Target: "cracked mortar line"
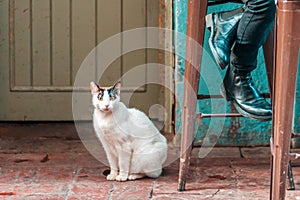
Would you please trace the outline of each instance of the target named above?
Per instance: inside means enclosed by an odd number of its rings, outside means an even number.
[[[15,191],[15,186],[17,181],[20,176],[20,172],[19,170],[16,174],[16,176],[15,176],[13,185],[11,187],[11,191]],[[11,197],[8,197],[5,199],[9,200],[13,198],[14,197],[9,196]]]
[[[151,189],[149,193],[149,195],[148,200],[151,200],[153,196],[154,187],[156,182],[157,181],[153,181]]]
[[[115,184],[114,183],[110,185],[112,186],[111,187],[108,192],[107,200],[112,200],[112,194],[114,190]]]
[[[231,161],[229,161],[229,166],[233,173],[235,182],[234,183],[236,188],[238,185],[238,176],[235,169],[234,168]]]
[[[24,176],[24,178],[29,178],[27,179],[29,183],[30,184],[34,184],[34,180],[35,182],[37,175],[39,169],[40,171],[40,168],[37,168],[33,170],[33,175],[30,177]]]
[[[77,165],[73,171],[72,176],[72,181],[68,186],[65,194],[65,198],[63,199],[67,200],[68,198],[69,193],[71,189],[72,189],[74,185],[76,180],[75,181],[76,177],[77,173],[78,175],[78,167]]]
[[[217,191],[213,193],[211,197],[214,198],[220,191],[220,189],[217,189]]]

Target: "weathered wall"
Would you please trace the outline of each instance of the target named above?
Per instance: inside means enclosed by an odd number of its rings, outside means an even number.
[[[269,143],[271,131],[271,122],[261,122],[244,118],[228,118],[224,119],[217,118],[213,119],[204,119],[198,123],[198,129],[196,137],[198,142],[204,143],[210,145],[216,143],[223,146],[265,145]],[[216,72],[220,74],[222,78],[225,72],[218,69],[218,66],[213,62],[207,41],[208,41],[209,32],[207,30],[205,35],[204,54],[202,64],[202,70],[206,73],[202,73],[200,83],[200,94],[219,94],[219,89],[222,79],[218,78]],[[184,58],[180,56],[176,56],[176,77],[176,95],[177,99],[176,116],[176,130],[179,134],[181,130],[181,106],[183,98],[183,88]],[[174,0],[174,30],[185,34],[186,27],[187,7],[187,0]],[[228,112],[232,110],[232,105],[223,99],[218,99],[214,100],[201,100],[198,104],[198,111],[205,113],[211,112],[212,107],[214,112],[223,112],[224,108]],[[259,53],[258,67],[253,73],[253,77],[258,87],[261,92],[268,92],[268,86],[262,49]],[[294,124],[294,132],[300,133],[300,78],[297,80],[297,88]],[[241,6],[240,4],[229,4],[231,3],[220,6],[210,6],[207,13],[233,9],[236,7]],[[185,47],[185,42],[178,38],[175,33],[175,48],[177,53],[184,55]],[[300,73],[299,71],[297,76],[299,77]]]

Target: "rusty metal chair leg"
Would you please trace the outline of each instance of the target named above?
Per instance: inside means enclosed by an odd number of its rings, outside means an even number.
[[[205,17],[207,9],[207,1],[200,1],[188,0],[188,15],[187,30],[186,53],[185,73],[184,75],[185,81],[182,119],[181,151],[180,160],[179,172],[178,187],[178,191],[185,191],[186,175],[187,177],[190,161],[190,156],[192,148],[192,145],[195,133],[195,125],[196,113],[197,97],[200,74],[200,67],[202,55],[202,49],[204,36],[205,24]]]
[[[274,134],[273,141],[273,158],[272,181],[271,195],[270,198],[276,200],[280,200],[285,199],[286,187],[286,181],[288,165],[290,158],[290,143],[292,127],[293,113],[296,82],[296,77],[298,65],[298,61],[300,38],[300,26],[298,25],[300,18],[300,0],[285,1],[279,0],[277,4],[277,45],[275,78],[276,82],[274,92],[275,99],[274,100],[273,129]]]

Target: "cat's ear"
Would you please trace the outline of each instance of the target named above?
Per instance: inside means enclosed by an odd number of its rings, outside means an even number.
[[[96,94],[99,93],[100,89],[99,85],[96,84],[96,83],[92,81],[91,83],[90,81],[90,90],[92,94]]]
[[[121,87],[121,83],[119,80],[113,87],[114,89],[118,94],[119,96],[120,94]]]

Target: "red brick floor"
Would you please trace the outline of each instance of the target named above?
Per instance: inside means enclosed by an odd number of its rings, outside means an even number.
[[[40,124],[36,125],[24,124],[19,125],[13,124],[0,124],[0,199],[7,199],[11,200],[18,199],[58,199],[77,199],[140,200],[154,199],[165,200],[170,199],[174,200],[185,199],[189,200],[196,199],[237,200],[243,199],[250,200],[258,199],[264,200],[269,199],[270,177],[269,157],[261,154],[269,148],[246,149],[230,148],[221,149],[217,148],[206,158],[202,159],[196,158],[198,150],[194,150],[194,157],[191,161],[190,171],[185,192],[177,192],[178,166],[178,160],[165,167],[162,176],[157,179],[146,178],[141,180],[124,182],[106,181],[104,173],[108,168],[96,159],[86,150],[77,136],[74,128],[69,124]],[[287,199],[300,200],[300,167],[293,168],[296,187],[296,191],[287,191]]]

